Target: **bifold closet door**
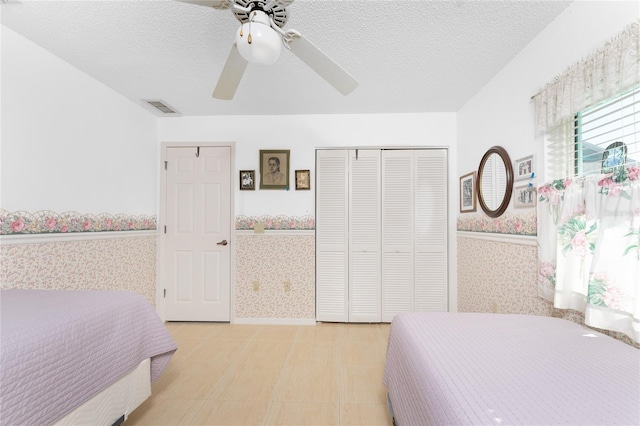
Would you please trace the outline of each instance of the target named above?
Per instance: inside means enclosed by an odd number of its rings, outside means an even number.
[[[377,149],[373,150],[349,150],[350,171],[349,176],[349,270],[349,322],[381,322],[381,238],[380,234],[381,224],[381,151]]]
[[[382,150],[382,322],[390,322],[397,313],[407,312],[447,311],[447,165],[446,150],[441,149]]]
[[[318,150],[316,156],[316,320],[321,321],[346,322],[381,322],[380,245],[380,207],[381,191],[380,150]]]
[[[415,312],[428,312],[432,311],[445,312],[448,308],[448,246],[447,242],[448,220],[448,186],[447,151],[442,148],[432,150],[415,150],[415,156],[416,167],[415,180],[416,187],[415,200],[416,227],[415,233]]]
[[[364,149],[360,150],[318,150],[316,156],[316,317],[318,321],[347,322],[390,322],[396,314],[401,312],[446,311],[448,282],[447,271],[447,151],[443,149]]]
[[[348,295],[349,287],[348,248],[349,240],[349,194],[348,189],[349,163],[348,150],[317,150],[316,155],[316,321],[348,322],[349,318]]]
[[[384,150],[382,156],[382,321],[389,323],[398,312],[413,312],[415,306],[414,289],[415,274],[414,270],[415,236],[415,200],[416,172],[414,150]]]

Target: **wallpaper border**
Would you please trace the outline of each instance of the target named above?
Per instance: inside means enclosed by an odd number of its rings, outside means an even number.
[[[259,223],[263,224],[265,230],[315,230],[315,218],[309,215],[303,216],[288,216],[284,215],[272,216],[268,215],[258,216],[250,216],[238,215],[236,218],[236,230],[254,230],[255,225]]]
[[[537,236],[537,214],[535,210],[527,213],[516,213],[508,212],[497,218],[491,218],[483,214],[464,215],[458,216],[457,223],[457,231],[465,231],[483,233],[506,234],[512,235]]]
[[[104,213],[98,214],[86,214],[70,211],[61,213],[45,210],[32,213],[24,211],[9,212],[0,208],[0,235],[33,234],[46,234],[92,232],[129,231],[156,230],[157,226],[156,216],[113,214]]]
[[[61,213],[45,210],[35,212],[19,211],[11,212],[0,208],[0,235],[92,233],[97,232],[112,232],[157,230],[157,216],[114,214],[105,213],[97,214],[86,214],[70,211]],[[278,215],[274,216],[269,215],[253,216],[237,215],[235,221],[235,230],[254,230],[257,223],[262,223],[265,230],[300,230],[311,231],[315,230],[315,218],[309,215],[299,216]]]

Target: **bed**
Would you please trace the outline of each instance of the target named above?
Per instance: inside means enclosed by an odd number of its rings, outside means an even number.
[[[576,323],[557,318],[523,315],[468,313],[411,313],[396,315],[391,324],[384,375],[391,413],[397,425],[512,425],[640,425],[640,350],[613,338]]]
[[[130,412],[150,395],[150,382],[156,379],[166,367],[177,346],[153,308],[140,294],[121,291],[0,290],[0,425],[100,424],[111,425],[124,421]]]

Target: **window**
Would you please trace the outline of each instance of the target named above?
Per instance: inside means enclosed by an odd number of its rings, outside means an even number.
[[[572,167],[574,176],[583,176],[601,173],[615,172],[639,163],[640,158],[640,85],[629,90],[581,111],[575,115],[574,130],[573,158],[568,157],[567,160],[573,163]]]

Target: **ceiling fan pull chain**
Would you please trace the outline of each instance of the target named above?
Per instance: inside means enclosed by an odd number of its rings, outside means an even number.
[[[247,40],[248,44],[252,44],[251,27],[251,25],[256,15],[256,12],[253,12],[248,24],[248,30],[249,32]]]

